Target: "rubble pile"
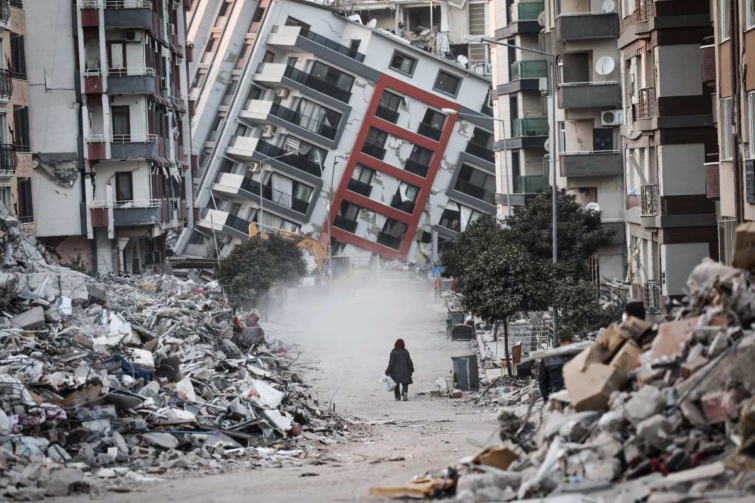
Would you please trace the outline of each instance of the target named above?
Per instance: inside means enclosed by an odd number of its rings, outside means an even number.
[[[450,470],[421,479],[424,487],[443,487],[446,495],[454,493],[460,502],[512,501],[611,502],[751,501],[755,492],[755,332],[750,326],[755,318],[755,275],[707,259],[689,275],[689,301],[674,312],[673,320],[655,325],[633,317],[604,329],[593,344],[566,346],[549,351],[549,355],[572,356],[563,369],[565,389],[550,396],[539,425],[530,405],[522,414],[522,403],[516,403],[516,394],[532,402],[529,389],[500,397],[506,406],[499,411],[501,446],[491,448],[499,462],[486,461],[481,455],[463,460]]]
[[[153,277],[134,280],[116,278],[99,284],[86,275],[50,263],[41,245],[21,232],[20,223],[4,207],[0,211],[0,249],[4,251],[0,281],[3,309],[0,318],[0,499],[25,499],[89,492],[98,480],[115,479],[115,484],[146,480],[173,470],[194,468],[212,470],[303,462],[319,457],[315,445],[331,445],[344,435],[349,423],[311,398],[304,383],[292,368],[297,356],[257,326],[258,316],[249,315],[246,328],[235,319],[216,284],[203,287],[171,277]]]

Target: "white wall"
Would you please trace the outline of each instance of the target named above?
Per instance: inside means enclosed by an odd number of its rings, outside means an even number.
[[[660,192],[666,196],[681,195],[706,194],[704,169],[705,157],[704,144],[693,144],[691,145],[660,145],[658,148]]]
[[[708,243],[685,243],[681,244],[661,244],[661,270],[665,271],[665,282],[663,286],[663,295],[680,295],[685,294],[686,284],[687,280],[692,269],[700,263],[702,259],[709,256],[709,247]]]
[[[699,44],[691,44],[687,45],[665,45],[654,47],[654,60],[658,77],[656,85],[656,97],[673,96],[696,96],[702,94],[701,64],[701,54]]]
[[[106,201],[106,188],[107,184],[111,184],[115,192],[115,173],[132,171],[133,195],[135,201],[144,201],[152,198],[149,162],[141,161],[119,161],[115,162],[100,162],[97,167],[96,174],[96,185],[94,193],[94,201]]]

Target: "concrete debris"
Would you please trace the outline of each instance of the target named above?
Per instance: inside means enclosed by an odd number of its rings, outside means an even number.
[[[89,493],[95,485],[155,479],[149,475],[177,470],[250,468],[318,458],[318,445],[330,445],[346,437],[352,424],[311,398],[307,386],[290,368],[297,358],[287,346],[261,329],[258,314],[239,313],[237,318],[251,320],[254,325],[235,330],[234,315],[217,284],[199,285],[170,276],[110,277],[100,281],[55,264],[33,237],[24,235],[19,222],[0,203],[0,300],[3,304],[0,319],[0,500],[24,500]]]
[[[463,458],[457,465],[424,477],[456,490],[457,501],[643,501],[654,502],[707,501],[709,497],[720,501],[750,501],[755,487],[755,331],[755,274],[706,259],[691,272],[688,283],[689,297],[668,316],[669,321],[653,324],[632,318],[604,329],[593,343],[583,341],[561,348],[531,352],[536,359],[558,355],[570,359],[563,367],[565,389],[552,394],[546,406],[533,392],[536,381],[508,376],[492,381],[496,370],[482,369],[490,384],[477,399],[484,406],[502,405],[498,415],[502,447],[490,448],[474,458]],[[505,453],[501,466],[488,466],[479,461],[488,453]],[[752,247],[742,247],[742,264],[755,271]],[[477,337],[481,349],[486,347],[484,337]]]

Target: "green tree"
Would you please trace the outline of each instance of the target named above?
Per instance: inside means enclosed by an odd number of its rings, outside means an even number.
[[[440,258],[441,264],[444,268],[444,276],[448,278],[455,278],[459,283],[463,283],[466,277],[465,272],[467,265],[475,262],[477,255],[487,248],[487,244],[496,236],[500,229],[495,221],[492,217],[484,216],[469,224],[465,231],[460,234],[454,244],[453,248],[443,253]]]
[[[301,250],[295,240],[286,239],[273,234],[267,239],[257,238],[249,240],[235,247],[227,257],[220,261],[215,277],[226,292],[233,307],[237,307],[243,303],[255,304],[256,300],[263,295],[276,283],[288,283],[297,282],[299,278],[306,274],[306,264]]]

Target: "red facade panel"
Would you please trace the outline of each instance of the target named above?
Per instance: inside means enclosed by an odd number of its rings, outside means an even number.
[[[98,27],[100,23],[99,13],[99,9],[93,9],[88,8],[84,9],[81,9],[81,24],[83,28],[90,27]]]

